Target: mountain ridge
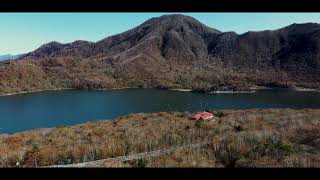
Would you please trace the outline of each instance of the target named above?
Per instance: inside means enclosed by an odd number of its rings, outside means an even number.
[[[231,33],[236,35],[239,36],[244,36],[248,34],[254,33],[279,32],[284,31],[291,28],[300,26],[311,26],[316,28],[320,31],[320,24],[318,23],[294,23],[279,29],[271,30],[252,31],[248,31],[240,34],[233,31],[222,32],[213,28],[207,26],[194,18],[190,16],[175,14],[173,15],[163,15],[159,17],[155,17],[148,20],[134,28],[128,30],[114,35],[112,35],[97,41],[77,40],[74,41],[69,43],[61,43],[56,41],[52,41],[45,44],[41,46],[34,51],[25,54],[24,56],[20,57],[21,59],[28,58],[29,55],[45,46],[56,46],[70,46],[81,43],[90,44],[99,44],[109,40],[111,38],[123,35],[124,34],[134,31],[137,29],[145,27],[147,24],[152,23],[158,23],[165,18],[172,17],[189,18],[210,29],[214,32],[221,34],[227,34]]]
[[[127,87],[187,88],[201,91],[224,90],[247,90],[255,86],[295,87],[320,88],[320,25],[316,23],[293,24],[276,30],[251,31],[241,34],[233,32],[223,32],[209,27],[192,17],[181,15],[165,15],[158,17],[152,18],[132,29],[94,42],[80,40],[64,44],[53,41],[43,45],[34,51],[26,54],[17,61],[11,61],[7,64],[3,64],[0,73],[0,83],[4,88],[4,92],[52,88],[90,88],[97,89]],[[19,74],[21,70],[25,71],[24,75]],[[32,65],[32,69],[28,68]]]

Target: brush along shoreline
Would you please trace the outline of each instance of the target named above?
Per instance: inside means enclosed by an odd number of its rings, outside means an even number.
[[[227,90],[207,91],[200,91],[191,89],[173,88],[164,89],[162,88],[154,88],[157,89],[170,90],[174,91],[189,92],[197,92],[213,94],[236,93],[254,93],[258,91],[259,90],[265,90],[280,89],[284,89],[296,91],[315,92],[320,92],[320,90],[318,89],[313,89],[300,87],[290,88],[275,88],[260,86],[256,87],[251,87],[250,90],[246,91]],[[47,89],[28,91],[24,91],[13,93],[0,94],[0,98],[2,96],[11,96],[15,95],[33,93],[38,92],[53,91],[72,90],[80,90],[82,89],[70,88],[54,88],[52,89]],[[120,88],[116,88],[96,89],[88,89],[91,90],[97,90],[101,91],[116,90],[135,89],[146,89],[148,88],[134,87],[124,87]]]
[[[211,120],[191,120],[192,112],[162,112],[129,114],[110,121],[104,120],[63,127],[39,129],[16,133],[12,135],[0,135],[0,167],[36,167],[84,163],[104,159],[133,155],[146,152],[150,152],[204,142],[209,142],[207,146],[195,149],[187,149],[171,152],[165,155],[151,158],[132,159],[124,162],[102,163],[98,166],[105,167],[320,167],[320,150],[319,146],[320,140],[320,109],[249,109],[245,110],[207,110],[215,115]]]

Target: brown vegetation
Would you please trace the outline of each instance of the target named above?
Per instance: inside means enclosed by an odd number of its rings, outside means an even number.
[[[111,121],[98,121],[67,127],[42,129],[0,136],[0,167],[16,167],[18,162],[23,167],[45,166],[85,162],[95,160],[163,149],[201,142],[208,141],[209,145],[195,149],[188,149],[176,151],[168,155],[151,158],[111,164],[105,163],[99,164],[95,166],[120,167],[320,167],[320,149],[319,145],[320,137],[320,110],[314,109],[295,110],[291,109],[254,109],[250,110],[228,110],[216,112],[214,117],[215,121],[195,121],[189,119],[191,113],[185,112],[167,112],[130,114]]]
[[[26,54],[18,60],[0,62],[0,94],[12,93],[45,89],[62,88],[97,89],[127,87],[178,88],[191,89],[198,91],[229,90],[248,90],[255,85],[278,87],[294,87],[319,88],[320,84],[320,48],[319,43],[320,25],[315,23],[295,24],[273,31],[250,32],[242,34],[237,34],[233,32],[222,32],[206,26],[192,17],[180,15],[168,15],[151,19],[128,31],[109,37],[97,42],[76,41],[72,43],[64,44],[53,42],[43,45],[36,50]]]

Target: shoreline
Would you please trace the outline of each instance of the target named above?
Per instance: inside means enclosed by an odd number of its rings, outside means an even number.
[[[167,89],[169,90],[178,91],[187,92],[191,92],[194,90],[190,89],[184,89],[178,88],[175,88],[171,89]]]
[[[277,88],[268,87],[262,86],[255,86],[257,87],[252,87],[251,86],[250,91],[231,91],[233,90],[223,91],[219,90],[215,91],[210,91],[204,93],[215,94],[227,94],[246,93],[254,93],[258,91],[259,90],[266,90],[279,89]],[[21,94],[25,94],[38,92],[51,91],[70,90],[76,90],[76,88],[55,88],[53,89],[45,89],[30,91],[24,91],[13,93],[0,94],[0,97],[17,95]],[[293,88],[281,88],[284,89],[296,91],[305,92],[320,92],[320,90],[318,89],[307,88],[299,87],[295,87]],[[91,90],[103,91],[114,90],[133,89],[139,89],[139,87],[121,87],[123,88],[119,88],[99,89],[93,89]],[[189,89],[177,88],[174,88],[170,89],[165,89],[168,90],[184,92],[196,92],[195,90]],[[143,89],[149,89],[147,88],[140,88]],[[157,89],[159,88],[154,88]]]
[[[66,125],[62,125],[43,127],[39,127],[28,129],[23,130],[10,133],[2,133],[0,130],[0,138],[3,137],[13,136],[22,133],[34,132],[41,133],[49,132],[50,131],[56,129],[68,127],[76,127],[92,123],[106,123],[115,121],[117,120],[122,118],[120,117],[126,117],[131,114],[149,114],[163,112],[163,111],[159,111],[155,112],[144,112],[130,113],[123,115],[118,116],[114,118],[102,118],[90,120],[78,123]],[[303,108],[299,109],[289,108],[248,108],[244,109],[221,109],[217,111],[227,111],[225,112],[232,111],[264,111],[283,110],[304,111],[307,110],[320,110],[320,108]],[[170,111],[172,112],[179,112],[181,111]],[[165,112],[171,112],[169,111],[164,111]],[[186,111],[189,112],[193,112],[191,111]],[[193,111],[196,112],[198,111]]]
[[[75,88],[56,88],[54,89],[44,89],[40,90],[28,91],[23,91],[15,93],[0,94],[0,97],[5,96],[10,96],[22,94],[34,93],[38,92],[53,91],[68,90],[78,90]],[[128,89],[132,89],[137,88],[139,87],[125,87],[123,88],[119,88],[103,89],[93,89],[99,91],[115,90]]]
[[[53,91],[68,90],[75,90],[75,88],[57,88],[53,89],[44,89],[40,90],[28,91],[23,91],[15,93],[13,93],[1,94],[0,97],[5,96],[12,96],[14,95],[25,94],[38,92]]]
[[[104,91],[113,90],[117,90],[130,89],[138,89],[138,87],[123,87],[121,88],[116,88],[102,89],[94,89],[92,90]]]
[[[252,87],[249,89],[254,91],[257,90],[262,90],[275,89],[275,88],[263,86],[254,86],[256,87]]]
[[[304,92],[302,91],[307,92],[320,92],[320,90],[319,89],[305,88],[300,87],[296,87],[294,88],[290,88],[293,90],[297,91],[301,91]]]
[[[254,90],[252,91],[212,91],[207,93],[212,94],[230,94],[245,93],[253,93],[257,92]]]
[[[261,86],[258,86],[250,88],[252,90],[266,90],[270,89],[268,90],[277,89],[283,89],[288,90],[299,91],[303,92],[301,91],[310,92],[320,92],[320,89],[309,88],[299,87],[291,87],[287,88],[283,87],[271,87]]]

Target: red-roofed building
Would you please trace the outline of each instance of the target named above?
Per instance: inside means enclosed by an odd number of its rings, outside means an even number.
[[[197,120],[201,119],[205,120],[213,118],[213,114],[208,112],[203,111],[205,112],[196,113],[192,115],[192,119]]]

